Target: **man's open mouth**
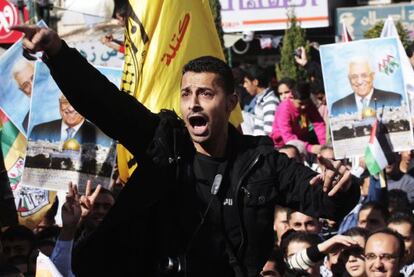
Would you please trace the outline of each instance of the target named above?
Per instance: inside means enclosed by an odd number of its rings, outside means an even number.
[[[193,115],[188,118],[189,125],[190,124],[196,135],[201,135],[205,133],[207,129],[208,121],[208,119],[202,115]]]

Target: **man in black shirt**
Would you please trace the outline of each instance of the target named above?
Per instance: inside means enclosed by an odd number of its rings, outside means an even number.
[[[323,217],[338,220],[352,209],[359,198],[359,186],[351,177],[350,172],[339,162],[326,162],[327,169],[323,175],[318,175],[310,169],[291,160],[275,151],[271,139],[263,136],[254,137],[241,135],[228,121],[231,112],[237,103],[232,73],[229,67],[222,61],[213,57],[202,57],[192,60],[184,67],[181,84],[181,120],[171,111],[163,111],[158,114],[152,113],[134,98],[120,91],[84,60],[76,50],[70,48],[52,30],[21,26],[13,29],[25,32],[24,47],[31,51],[44,50],[44,59],[61,90],[76,109],[111,137],[123,144],[137,158],[139,166],[117,199],[116,203],[95,233],[76,249],[73,259],[73,271],[78,276],[122,275],[143,276],[158,276],[165,268],[158,267],[166,257],[179,257],[180,269],[186,272],[186,276],[257,276],[270,254],[273,246],[273,212],[275,204],[290,207],[315,217]],[[93,103],[100,108],[94,109],[89,103]]]

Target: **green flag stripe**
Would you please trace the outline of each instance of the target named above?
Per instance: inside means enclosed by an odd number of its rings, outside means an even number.
[[[382,169],[381,168],[377,162],[377,161],[372,151],[371,147],[367,147],[365,150],[365,161],[367,168],[369,171],[371,175],[376,175],[380,173]]]
[[[7,121],[2,127],[1,132],[1,148],[3,152],[4,157],[6,157],[10,149],[19,135],[19,131],[14,125],[11,121]]]

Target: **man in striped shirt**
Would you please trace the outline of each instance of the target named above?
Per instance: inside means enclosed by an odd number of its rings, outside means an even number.
[[[245,74],[243,86],[247,91],[250,95],[255,96],[256,102],[254,110],[254,118],[253,135],[270,135],[272,129],[272,125],[274,118],[276,109],[280,101],[279,100],[274,92],[270,86],[269,88],[269,74],[263,69],[256,65],[252,65],[245,69]]]

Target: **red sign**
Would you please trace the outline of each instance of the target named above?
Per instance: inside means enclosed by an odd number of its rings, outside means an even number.
[[[19,32],[9,30],[11,26],[19,24],[20,22],[18,9],[12,4],[5,0],[0,0],[0,43],[13,43],[19,39],[23,35]]]

